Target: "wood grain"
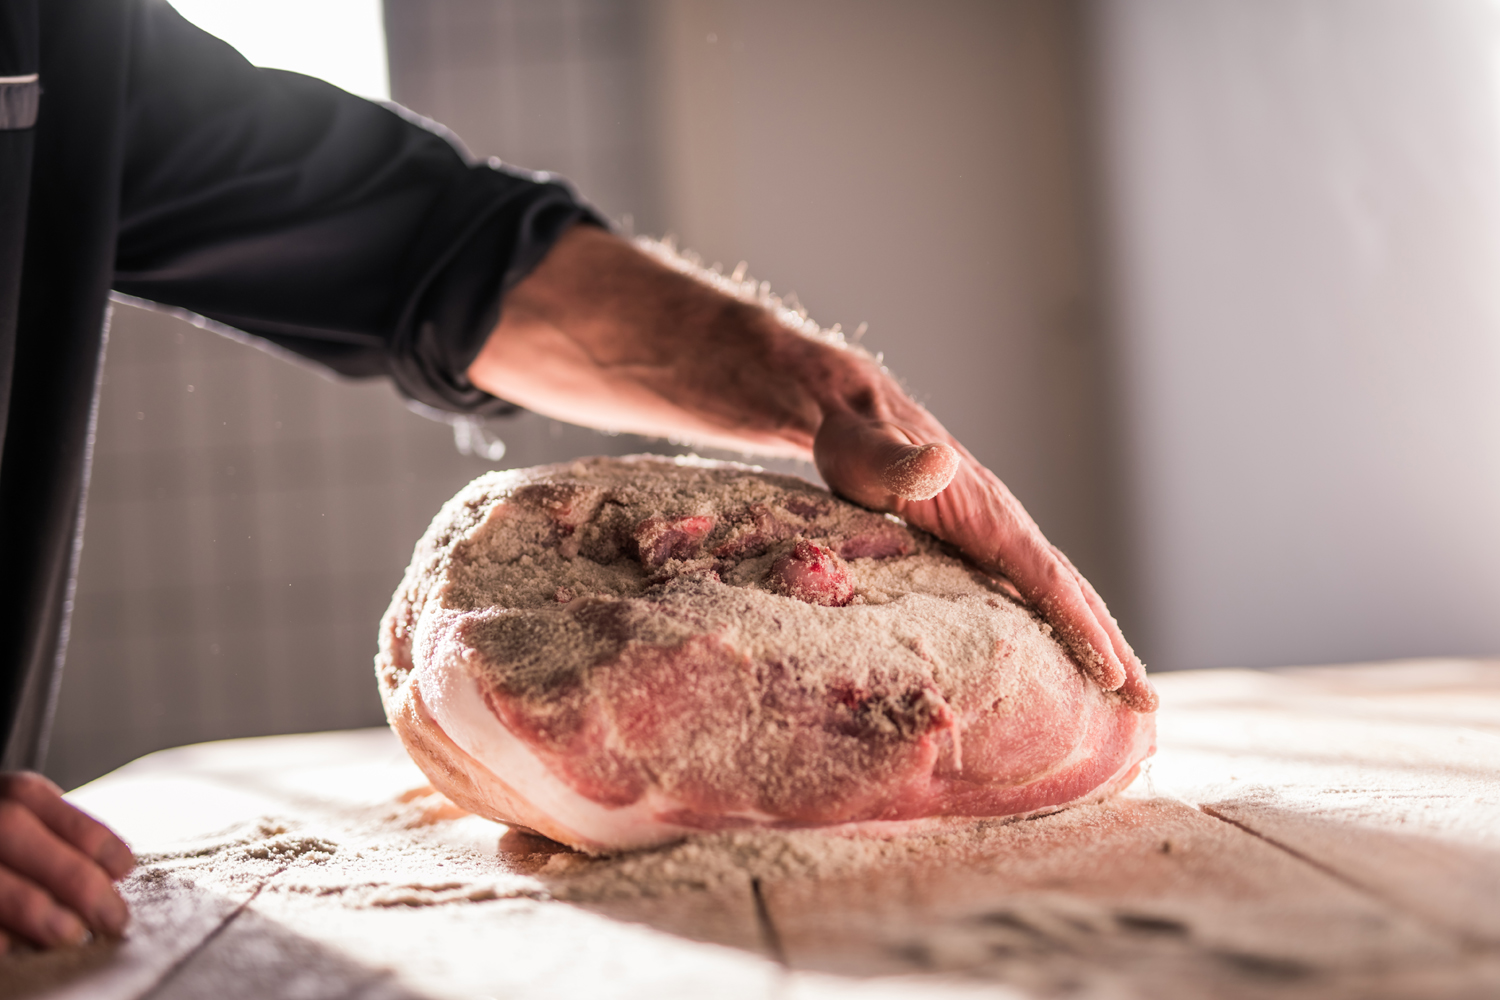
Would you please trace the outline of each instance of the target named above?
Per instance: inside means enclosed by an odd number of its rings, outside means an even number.
[[[1165,684],[1161,726],[1164,751],[1151,770],[1157,786],[1281,847],[1394,906],[1481,948],[1500,948],[1500,663],[1437,661],[1370,667],[1184,677],[1181,684]]]
[[[251,884],[229,893],[200,891],[191,881],[173,873],[154,870],[127,878],[121,889],[132,911],[132,923],[123,941],[96,941],[78,949],[14,954],[0,960],[0,998],[45,996],[52,1000],[102,1000],[143,997],[181,965],[190,961],[198,950],[237,913],[259,886]]]
[[[1500,665],[1475,661],[1432,661],[1338,669],[1198,672],[1162,677],[1161,752],[1123,798],[1019,823],[959,824],[935,840],[841,841],[836,864],[814,864],[822,835],[741,855],[731,843],[598,860],[463,814],[431,790],[384,730],[233,741],[153,754],[72,796],[126,833],[143,859],[127,887],[137,921],[123,943],[0,959],[0,996],[178,997],[349,996],[380,998],[514,996],[822,998],[971,997],[1483,997],[1500,992]]]
[[[1167,997],[1322,995],[1331,989],[1363,996],[1400,996],[1419,981],[1427,995],[1461,995],[1485,969],[1473,968],[1460,944],[1253,836],[1172,800],[1125,800],[1016,824],[977,851],[847,879],[768,885],[768,901],[792,965],[845,974],[947,972],[993,979],[1038,994],[1099,991]]]

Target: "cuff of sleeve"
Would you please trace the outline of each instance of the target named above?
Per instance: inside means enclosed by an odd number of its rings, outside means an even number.
[[[469,196],[450,199],[447,211],[464,210],[474,213],[468,231],[433,269],[399,329],[390,356],[391,374],[399,390],[421,409],[503,416],[519,408],[474,386],[465,374],[499,320],[504,296],[538,265],[562,234],[577,222],[608,227],[608,223],[564,182],[541,175],[523,175],[492,163],[473,167]],[[474,204],[472,187],[489,188],[489,204]]]

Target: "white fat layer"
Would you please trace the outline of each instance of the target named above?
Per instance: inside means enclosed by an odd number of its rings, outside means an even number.
[[[532,807],[594,843],[616,850],[634,850],[674,842],[695,831],[659,820],[658,816],[678,805],[655,788],[629,807],[608,808],[579,794],[550,772],[544,763],[492,713],[484,698],[480,682],[461,670],[436,670],[420,667],[416,676],[417,686],[430,716],[454,743],[525,798]],[[1132,747],[1119,770],[1109,779],[1066,805],[1107,797],[1123,789],[1122,779],[1150,754],[1154,740],[1154,724],[1137,726]],[[909,821],[866,821],[845,825],[852,829],[901,828]],[[1037,809],[1039,815],[1064,807],[1063,803]],[[756,816],[765,822],[773,817]]]
[[[613,850],[633,850],[674,842],[695,831],[659,818],[684,807],[661,789],[653,788],[629,806],[608,807],[583,796],[550,771],[546,764],[489,709],[481,682],[453,660],[467,654],[451,628],[458,616],[442,615],[422,623],[417,642],[426,649],[415,672],[418,690],[431,718],[450,739],[540,813],[593,844]],[[1154,738],[1154,724],[1137,725],[1132,748],[1114,777],[1074,801],[1088,800],[1119,782],[1131,768],[1149,755]],[[733,817],[754,825],[772,825],[776,817],[752,811]],[[1072,755],[1074,761],[1089,752],[1085,739]]]
[[[660,821],[656,816],[677,807],[655,789],[627,807],[609,808],[582,796],[550,772],[544,763],[494,715],[486,704],[479,681],[460,670],[419,667],[415,681],[430,716],[454,743],[512,788],[536,810],[594,843],[625,850],[654,846],[677,840],[692,831]]]

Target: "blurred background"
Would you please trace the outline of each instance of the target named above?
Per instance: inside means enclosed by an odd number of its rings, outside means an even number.
[[[1300,664],[1500,651],[1500,5],[1491,0],[502,0],[178,0],[177,9],[260,64],[313,73],[364,96],[394,100],[452,127],[476,153],[567,175],[610,217],[766,279],[826,324],[870,324],[864,342],[1008,485],[1099,588],[1152,669]],[[377,621],[427,520],[458,487],[487,468],[672,447],[520,416],[489,427],[507,446],[503,459],[459,452],[452,427],[409,413],[388,385],[342,383],[164,313],[118,303],[111,328],[81,574],[48,771],[68,788],[153,749],[203,739],[380,724],[371,666]]]

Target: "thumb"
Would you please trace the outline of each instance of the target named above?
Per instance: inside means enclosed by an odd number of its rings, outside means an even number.
[[[932,499],[947,487],[959,469],[960,457],[957,450],[944,442],[918,444],[897,425],[847,412],[836,412],[825,417],[814,440],[814,459],[818,470],[830,487],[839,493],[868,507],[889,508],[893,500],[920,501]]]

